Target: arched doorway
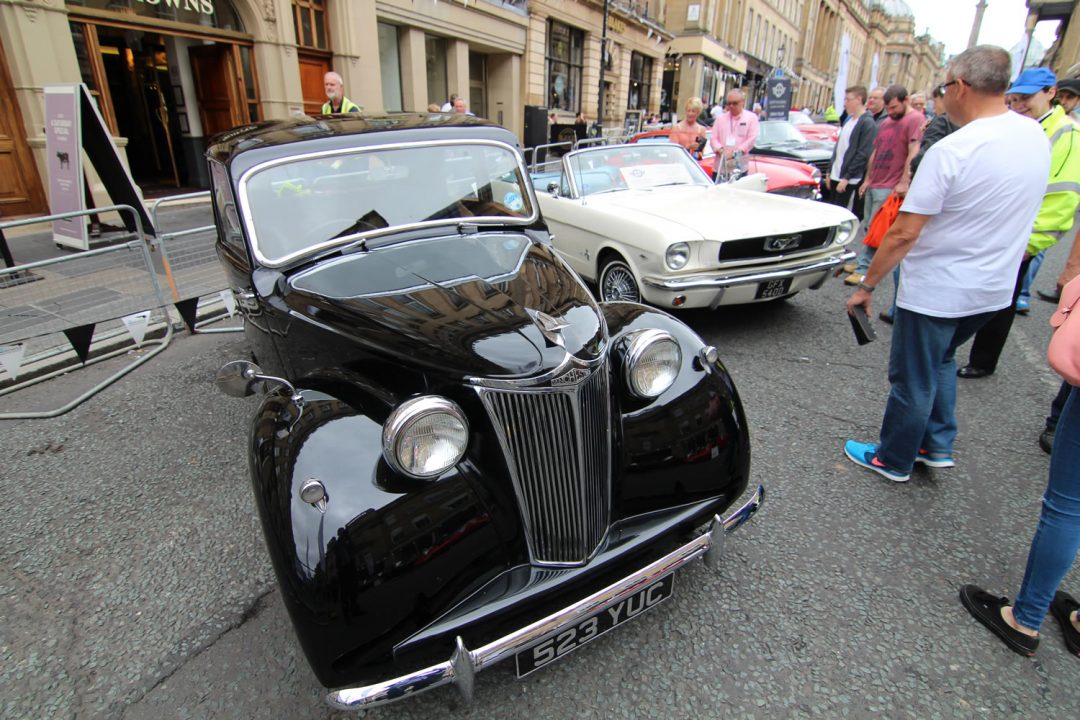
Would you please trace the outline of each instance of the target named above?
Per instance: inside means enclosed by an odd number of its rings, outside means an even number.
[[[135,181],[150,196],[175,192],[179,188],[203,188],[209,185],[203,154],[207,140],[217,133],[260,119],[257,74],[253,53],[253,39],[230,0],[164,0],[158,3],[133,2],[122,8],[113,0],[67,0],[71,30],[83,80],[97,99],[100,111],[113,134],[127,139],[128,163]]]

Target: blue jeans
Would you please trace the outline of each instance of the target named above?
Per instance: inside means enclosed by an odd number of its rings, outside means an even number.
[[[1028,269],[1022,281],[1019,298],[1026,302],[1030,301],[1031,291],[1031,287],[1045,256],[1045,249],[1036,254],[1029,263]]]
[[[905,473],[910,473],[919,449],[924,449],[933,457],[951,457],[957,429],[955,417],[956,387],[955,350],[973,335],[994,313],[990,312],[959,318],[941,318],[925,315],[897,307],[894,318],[888,377],[891,385],[880,433],[879,459],[890,468]]]
[[[1074,388],[1070,393],[1060,416],[1050,461],[1048,486],[1045,492],[1038,526],[1033,538],[1021,587],[1014,606],[1014,617],[1021,625],[1036,630],[1040,628],[1056,590],[1074,562],[1080,545],[1080,393]]]
[[[864,196],[863,218],[859,234],[859,242],[864,240],[873,217],[882,206],[892,192],[892,188],[868,188]],[[876,248],[864,244],[858,258],[856,272],[864,276],[876,252]]]

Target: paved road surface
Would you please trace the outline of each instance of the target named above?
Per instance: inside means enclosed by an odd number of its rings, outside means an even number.
[[[448,688],[369,714],[373,718],[640,717],[1070,717],[1080,708],[1080,660],[1068,655],[1051,618],[1037,659],[1020,659],[964,613],[955,595],[960,584],[974,580],[1012,595],[1019,583],[1049,464],[1035,442],[1057,383],[1043,361],[1051,305],[1034,300],[1032,316],[1018,318],[997,375],[960,385],[958,469],[919,472],[908,485],[894,485],[849,464],[840,453],[845,437],[874,438],[885,399],[889,328],[877,323],[883,341],[858,349],[841,307],[848,291],[836,280],[820,291],[768,306],[688,314],[684,318],[716,345],[739,386],[752,428],[754,477],[770,492],[764,510],[728,543],[728,555],[718,575],[698,565],[677,575],[675,596],[651,615],[618,629],[549,668],[518,682],[509,663],[478,676],[475,703],[466,709]],[[334,718],[294,639],[273,581],[252,507],[242,444],[255,399],[235,400],[216,394],[209,381],[219,364],[246,354],[241,335],[179,336],[166,352],[73,412],[52,420],[0,422],[3,491],[0,495],[0,716],[7,718]],[[97,366],[0,399],[0,411],[57,406],[108,368]],[[1051,286],[1065,254],[1059,248],[1047,259],[1038,286]],[[1080,573],[1072,571],[1065,585],[1080,593]]]

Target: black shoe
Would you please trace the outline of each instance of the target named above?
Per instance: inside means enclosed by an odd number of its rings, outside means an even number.
[[[1001,609],[1010,604],[1007,598],[994,596],[977,586],[968,584],[962,587],[959,594],[962,604],[976,619],[1001,639],[1009,648],[1022,655],[1029,656],[1033,655],[1039,644],[1039,638],[1027,635],[1011,627],[1001,615]]]
[[[1058,304],[1060,300],[1060,291],[1056,292],[1052,294],[1044,292],[1040,290],[1036,294],[1043,300],[1054,304]]]
[[[1080,656],[1080,633],[1071,622],[1070,617],[1072,612],[1080,609],[1080,604],[1070,595],[1063,591],[1057,591],[1050,607],[1051,613],[1060,623],[1067,648],[1072,654]]]
[[[885,312],[881,312],[878,317],[883,322],[892,326],[893,322],[893,316]]]
[[[969,364],[957,370],[957,376],[966,379],[976,379],[986,377],[994,373],[992,371]]]
[[[1039,447],[1048,454],[1051,454],[1054,440],[1055,431],[1048,428],[1041,433],[1038,439]]]

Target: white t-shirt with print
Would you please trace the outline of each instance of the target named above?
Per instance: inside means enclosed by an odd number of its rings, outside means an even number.
[[[973,121],[936,143],[925,154],[900,211],[930,216],[911,250],[902,261],[897,306],[934,317],[962,317],[1004,308],[1010,304],[1019,265],[1046,189],[1050,163],[1049,145],[1041,126],[1031,118],[1010,111]]]

